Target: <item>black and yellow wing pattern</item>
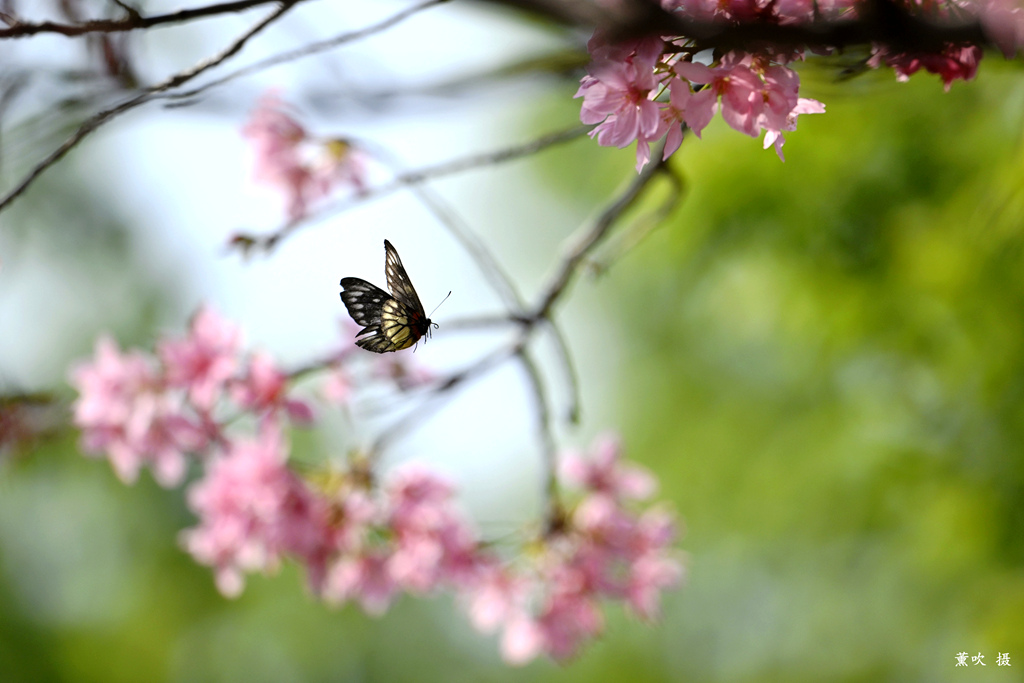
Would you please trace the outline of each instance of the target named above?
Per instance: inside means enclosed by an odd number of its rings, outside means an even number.
[[[395,248],[385,239],[385,272],[390,294],[361,278],[348,277],[341,279],[340,284],[343,288],[340,296],[351,316],[363,329],[357,334],[356,345],[376,353],[392,352],[413,346],[425,334],[429,337],[431,321],[426,315],[421,303]]]

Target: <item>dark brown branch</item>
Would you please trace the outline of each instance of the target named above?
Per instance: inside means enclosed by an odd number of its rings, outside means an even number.
[[[103,125],[120,115],[145,103],[159,93],[186,83],[202,73],[220,64],[241,50],[249,40],[297,4],[300,0],[285,0],[281,6],[254,25],[220,53],[192,67],[169,78],[122,103],[98,113],[86,121],[61,145],[35,166],[21,182],[0,199],[0,212],[6,208],[26,190],[37,178],[74,148],[85,138]]]
[[[300,48],[283,52],[239,69],[191,90],[163,95],[169,99],[178,100],[192,99],[207,90],[221,85],[232,80],[250,75],[272,67],[336,48],[348,43],[366,38],[389,29],[420,12],[450,0],[425,0],[425,1],[401,11],[375,24],[306,45]]]
[[[739,24],[687,19],[681,13],[664,10],[657,0],[636,0],[619,3],[597,3],[584,0],[488,0],[494,4],[512,7],[567,25],[599,29],[614,39],[624,39],[648,35],[680,36],[693,40],[697,49],[715,48],[725,51],[733,49],[752,50],[764,45],[779,48],[843,48],[880,43],[896,51],[936,51],[948,44],[974,44],[991,48],[992,43],[978,21],[950,22],[942,23],[926,19],[906,5],[892,0],[863,0],[855,18],[782,25],[760,21]]]
[[[71,37],[94,33],[113,33],[144,29],[167,24],[179,23],[248,10],[263,5],[282,2],[280,0],[236,0],[220,3],[158,15],[147,16],[130,12],[122,19],[98,19],[75,24],[63,24],[58,22],[46,21],[36,23],[13,20],[7,28],[0,28],[0,39],[29,37],[41,33],[57,34]],[[294,0],[291,5],[305,0]]]
[[[626,190],[610,205],[602,212],[586,232],[580,235],[568,251],[558,270],[552,278],[535,310],[534,317],[538,319],[549,319],[553,305],[567,292],[569,286],[579,271],[579,267],[589,253],[608,233],[624,212],[631,207],[654,177],[663,172],[665,162],[661,161],[663,144],[652,150],[652,160],[631,182]]]

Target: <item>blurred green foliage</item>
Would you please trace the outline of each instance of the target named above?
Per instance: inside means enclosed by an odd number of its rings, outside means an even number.
[[[674,669],[680,680],[763,681],[936,681],[981,675],[952,669],[957,651],[986,654],[985,680],[1020,680],[1007,669],[994,667],[998,651],[1024,664],[1024,257],[1024,81],[1019,68],[989,62],[976,83],[955,85],[949,94],[927,75],[905,84],[886,83],[887,74],[871,74],[841,86],[830,85],[827,73],[804,70],[805,91],[826,101],[828,114],[801,117],[798,131],[788,136],[786,164],[720,126],[673,161],[689,182],[689,193],[672,221],[623,262],[607,292],[613,308],[633,313],[623,325],[622,407],[634,455],[657,470],[691,530],[684,545],[693,557],[690,587],[681,593],[665,628],[675,633]]]
[[[307,597],[294,567],[270,579],[252,577],[241,599],[226,602],[216,593],[209,570],[196,565],[174,544],[177,533],[193,523],[179,491],[162,491],[146,475],[132,488],[118,483],[107,465],[82,458],[69,437],[0,468],[0,681],[189,681],[839,681],[1019,681],[1024,659],[1024,85],[1021,70],[989,59],[975,83],[957,83],[948,94],[927,74],[897,85],[888,74],[870,74],[837,86],[833,72],[804,69],[805,94],[826,101],[828,114],[803,117],[786,145],[787,163],[717,121],[672,162],[687,179],[687,196],[669,221],[622,259],[596,287],[619,355],[616,408],[630,455],[662,477],[663,494],[684,516],[691,575],[686,588],[668,597],[664,622],[651,628],[611,610],[607,636],[566,667],[540,662],[520,671],[500,664],[493,639],[473,632],[449,601],[403,601],[378,621],[351,609],[331,610]],[[631,150],[618,153],[584,141],[545,155],[536,168],[549,188],[587,206],[599,204],[633,165]],[[579,106],[563,97],[536,118],[572,120]],[[982,652],[988,666],[954,669],[954,656]],[[132,312],[141,330],[159,306],[152,302]],[[1010,652],[1012,668],[995,667],[997,652]],[[87,336],[67,343],[89,348]]]

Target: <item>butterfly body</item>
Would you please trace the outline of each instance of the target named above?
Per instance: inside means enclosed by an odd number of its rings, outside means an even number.
[[[390,293],[360,278],[348,277],[341,279],[340,284],[343,288],[340,296],[351,316],[363,329],[357,334],[356,345],[376,353],[394,352],[413,346],[425,335],[430,336],[432,322],[427,316],[397,253],[389,241],[385,240],[385,272]]]

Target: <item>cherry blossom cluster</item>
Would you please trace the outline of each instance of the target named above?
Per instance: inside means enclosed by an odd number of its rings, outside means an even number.
[[[543,654],[566,660],[603,630],[602,600],[618,600],[639,617],[653,620],[658,614],[661,591],[679,583],[683,565],[669,548],[676,534],[672,515],[656,508],[637,514],[630,505],[653,492],[653,478],[638,468],[620,463],[620,450],[614,441],[599,442],[591,459],[576,455],[566,457],[566,481],[583,490],[580,501],[558,526],[540,537],[527,539],[526,551],[506,559],[482,539],[455,504],[453,486],[434,473],[416,464],[399,467],[378,488],[365,460],[356,459],[347,470],[329,472],[318,481],[299,478],[287,465],[287,448],[279,432],[271,430],[256,440],[238,442],[210,465],[205,476],[189,490],[189,503],[200,519],[198,526],[183,533],[185,546],[199,562],[214,567],[219,590],[229,597],[240,593],[246,572],[273,572],[286,557],[305,567],[312,591],[332,606],[354,601],[368,614],[381,616],[400,595],[424,596],[446,591],[455,595],[474,625],[484,633],[502,629],[501,654],[509,664],[524,664]]]
[[[661,591],[679,584],[683,574],[683,560],[669,549],[677,533],[673,515],[663,508],[653,507],[637,512],[634,504],[651,497],[657,485],[652,475],[640,467],[621,462],[621,448],[618,440],[607,435],[596,440],[588,456],[570,452],[562,455],[562,481],[578,490],[578,500],[533,553],[516,565],[489,576],[472,597],[471,616],[476,627],[487,630],[503,622],[502,653],[508,663],[526,663],[542,652],[562,661],[575,655],[581,646],[602,633],[604,625],[600,599],[622,601],[632,614],[648,621],[659,617]]]
[[[590,134],[603,146],[625,147],[636,141],[638,171],[650,160],[650,144],[664,139],[663,160],[673,154],[681,144],[684,126],[699,136],[717,111],[733,129],[755,138],[764,130],[764,148],[773,147],[783,161],[784,132],[795,131],[799,114],[824,113],[823,103],[799,96],[800,77],[788,64],[804,58],[804,50],[781,50],[767,45],[756,52],[700,52],[687,37],[667,36],[611,43],[598,31],[588,44],[592,60],[575,96],[582,97],[581,122],[596,125]],[[856,19],[861,2],[851,0],[661,0],[664,8],[690,20],[734,25],[749,22],[775,23],[782,25]],[[1024,43],[1024,7],[1016,0],[947,1],[907,0],[908,6],[935,21],[955,21],[975,14],[992,41],[1010,58]],[[983,52],[978,45],[948,44],[933,52],[898,52],[876,44],[866,65],[876,68],[887,64],[902,81],[920,69],[940,75],[947,89],[955,79],[973,79]]]
[[[242,133],[251,142],[255,155],[254,176],[257,181],[278,188],[286,198],[286,211],[290,221],[296,221],[307,215],[313,203],[342,188],[349,188],[358,193],[366,190],[367,156],[347,138],[320,139],[309,133],[290,111],[290,107],[273,92],[269,92],[260,99]]]
[[[674,517],[663,509],[639,507],[654,491],[655,479],[643,469],[622,462],[617,440],[600,438],[588,454],[568,453],[561,458],[560,480],[574,500],[557,504],[543,531],[523,532],[522,542],[507,550],[484,540],[457,506],[455,487],[425,467],[406,465],[380,477],[365,453],[302,475],[291,465],[286,424],[311,424],[315,414],[309,402],[295,396],[293,377],[278,368],[266,353],[244,352],[240,330],[207,307],[195,314],[185,336],[158,341],[155,355],[137,350],[122,351],[109,336],[98,339],[94,358],[72,370],[71,381],[80,393],[73,408],[85,452],[107,455],[119,478],[131,484],[145,467],[166,487],[181,485],[194,464],[186,498],[199,523],[182,533],[182,544],[198,563],[212,568],[219,591],[230,598],[243,592],[247,573],[272,573],[286,560],[304,568],[311,591],[331,606],[354,602],[370,615],[381,615],[402,595],[452,594],[481,632],[501,631],[501,654],[511,664],[523,664],[543,655],[565,660],[602,632],[604,602],[618,602],[643,620],[657,618],[662,591],[679,583],[683,564],[671,548],[675,535]],[[350,343],[325,365],[321,396],[329,402],[347,404],[360,377],[394,382],[402,390],[435,380],[430,373],[410,367],[400,359],[367,355]],[[361,376],[349,367],[372,356],[369,372]]]
[[[292,396],[290,377],[264,352],[245,353],[240,329],[205,306],[193,317],[188,333],[180,338],[165,338],[158,343],[155,355],[138,350],[120,351],[115,341],[105,335],[97,340],[94,359],[73,369],[70,380],[80,394],[73,407],[74,422],[82,431],[82,448],[90,454],[106,454],[119,477],[127,483],[134,482],[143,466],[151,468],[156,480],[165,487],[177,486],[185,477],[190,455],[201,456],[214,448],[223,448],[233,438],[226,427],[246,415],[256,424],[286,420],[301,424],[311,423],[315,415],[309,402]],[[353,379],[351,367],[344,362],[356,348],[350,340],[327,366],[321,395],[331,403],[345,403],[350,398]],[[399,359],[381,358],[371,367],[372,376],[393,379],[402,390],[427,382],[432,376],[424,369],[410,368]]]

